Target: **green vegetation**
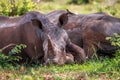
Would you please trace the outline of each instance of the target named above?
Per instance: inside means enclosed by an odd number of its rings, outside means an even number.
[[[120,13],[120,9],[119,11],[120,7],[120,3],[118,0],[118,2],[114,4],[110,4],[109,0],[89,0],[89,4],[83,4],[79,5],[73,4],[66,4],[70,1],[68,0],[64,0],[58,1],[60,0],[54,0],[54,2],[46,2],[42,1],[44,2],[41,1],[38,5],[37,8],[39,11],[44,13],[49,12],[54,10],[58,10],[61,9],[59,10],[64,9],[62,10],[68,9],[73,12],[75,13],[86,14],[98,12],[104,12],[117,17],[120,17],[119,15]],[[80,1],[82,0],[78,0],[76,1]]]
[[[115,58],[110,59],[110,58],[105,57],[98,60],[97,57],[95,59],[88,61],[87,60],[85,64],[75,64],[60,66],[56,66],[50,65],[52,66],[48,67],[41,65],[34,65],[36,64],[26,65],[28,64],[19,65],[15,63],[17,65],[12,65],[11,62],[16,61],[20,59],[20,57],[18,57],[12,56],[18,53],[20,53],[22,48],[26,48],[24,47],[26,46],[15,49],[17,48],[11,50],[9,55],[13,57],[10,57],[0,53],[0,80],[48,80],[46,79],[53,80],[119,80],[120,78],[120,50],[117,50],[116,53]],[[39,11],[44,13],[49,12],[55,10],[64,9],[62,10],[68,9],[73,12],[78,13],[85,14],[92,13],[100,11],[102,11],[114,16],[119,17],[120,17],[120,2],[119,2],[112,6],[107,2],[105,2],[109,0],[89,0],[89,3],[87,4],[80,4],[82,3],[75,5],[77,4],[68,4],[69,1],[74,1],[72,0],[43,0],[45,1],[40,0],[40,2],[38,3],[34,3],[30,1],[32,0],[1,0],[0,3],[0,14],[5,15],[13,16],[17,15],[21,15],[31,10],[39,10]],[[120,47],[120,36],[117,34],[116,34],[112,37],[108,37],[107,40],[111,41],[112,45],[117,46],[115,47]],[[15,4],[11,4],[10,1],[15,1]],[[23,1],[27,1],[30,3],[24,2],[23,4]],[[21,1],[22,2],[17,2],[17,1]],[[82,1],[84,1],[85,0],[80,0]],[[13,7],[11,6],[16,5]],[[36,1],[38,0],[33,0]]]
[[[107,37],[106,39],[110,41],[113,46],[115,46],[120,47],[120,35],[119,35],[116,33],[115,32],[113,37]]]
[[[22,49],[26,48],[26,45],[23,44],[17,45],[15,47],[9,51],[9,53],[5,55],[2,50],[0,50],[0,65],[1,67],[6,68],[6,67],[9,67],[12,66],[14,64],[14,65],[17,65],[16,61],[19,61],[21,59],[21,57],[17,56],[17,54],[21,53]],[[15,56],[16,55],[16,56]]]
[[[32,0],[1,0],[0,3],[0,14],[3,15],[9,16],[22,15],[27,12],[34,9],[36,4],[33,3]]]
[[[13,67],[12,68],[10,67],[8,71],[8,69],[4,69],[4,71],[1,67],[0,69],[0,73],[1,77],[5,79],[8,78],[8,80],[16,79],[27,80],[27,79],[34,80],[44,80],[46,78],[50,78],[54,80],[78,80],[82,79],[91,80],[99,79],[104,80],[104,79],[108,80],[109,79],[114,80],[118,80],[120,77],[120,54],[118,58],[118,56],[113,59],[106,58],[104,59],[98,60],[94,60],[88,61],[84,64],[80,65],[80,64],[67,65],[61,66],[53,66],[47,67],[40,65],[23,66]]]
[[[78,4],[89,3],[89,0],[69,0],[68,3],[71,4]]]

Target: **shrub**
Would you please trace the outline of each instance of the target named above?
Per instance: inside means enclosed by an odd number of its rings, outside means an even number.
[[[120,35],[119,35],[116,33],[115,32],[113,37],[107,37],[106,40],[108,40],[112,43],[110,44],[117,47],[120,47]]]
[[[2,51],[1,49],[0,52],[0,65],[3,67],[7,66],[11,66],[13,64],[18,64],[14,62],[21,60],[20,59],[22,58],[18,56],[13,56],[20,53],[21,53],[22,49],[26,48],[26,45],[22,44],[19,45],[17,45],[12,49],[11,50],[8,55],[5,55]]]
[[[68,3],[71,4],[78,4],[89,3],[89,0],[69,0]]]
[[[42,0],[45,1],[55,1],[53,0]]]
[[[0,3],[0,14],[2,15],[9,16],[22,15],[27,12],[35,8],[36,6],[36,4],[31,1],[33,0],[1,0]]]

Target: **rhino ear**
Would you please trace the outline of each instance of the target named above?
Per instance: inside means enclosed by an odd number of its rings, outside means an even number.
[[[38,28],[43,29],[43,25],[42,25],[41,21],[40,21],[37,19],[32,19],[32,24],[35,26],[40,27]]]
[[[60,27],[64,25],[68,22],[68,13],[63,13],[65,14],[60,15],[58,24]]]

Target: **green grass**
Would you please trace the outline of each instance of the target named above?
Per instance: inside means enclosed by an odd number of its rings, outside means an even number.
[[[109,80],[107,79],[111,80],[115,80],[120,79],[120,58],[118,59],[119,58],[115,58],[111,59],[107,58],[106,59],[98,60],[94,60],[88,61],[84,64],[80,65],[81,64],[75,64],[60,66],[54,66],[52,65],[48,67],[40,65],[25,66],[21,66],[13,67],[12,66],[8,68],[4,68],[4,70],[1,66],[0,71],[0,77],[4,79],[11,80],[19,79],[20,80],[44,80],[46,78],[50,78],[54,80],[78,80],[82,79],[91,80],[105,80],[103,79]]]
[[[105,12],[111,15],[118,17],[120,17],[119,13],[120,15],[120,3],[117,3],[117,4],[113,6],[109,6],[109,3],[108,5],[107,0],[105,2],[105,0],[102,2],[101,3],[95,2],[95,0],[89,4],[83,4],[79,5],[71,4],[72,5],[68,4],[67,5],[67,0],[62,0],[58,1],[60,0],[56,0],[53,2],[45,2],[41,1],[38,5],[36,10],[38,10],[44,13],[49,12],[55,10],[61,10],[62,9],[63,10],[68,9],[73,12],[75,13],[86,14],[98,12]]]

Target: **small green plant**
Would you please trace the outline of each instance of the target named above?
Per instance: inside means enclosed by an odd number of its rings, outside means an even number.
[[[120,35],[116,33],[115,32],[113,37],[107,37],[106,40],[108,40],[112,43],[110,44],[116,47],[118,47],[118,50],[116,50],[116,56],[115,54],[116,57],[115,58],[119,59],[120,62]]]
[[[0,3],[0,13],[1,15],[10,16],[22,15],[27,12],[31,10],[36,7],[36,4],[31,1],[33,0],[1,0]]]
[[[120,35],[119,35],[116,33],[115,32],[113,37],[107,37],[106,40],[108,40],[112,43],[110,44],[117,47],[120,47]]]
[[[16,55],[20,53],[21,53],[22,49],[26,48],[26,45],[22,44],[18,45],[17,45],[7,54],[9,55],[5,55],[2,51],[1,49],[0,52],[0,65],[3,67],[9,66],[8,67],[13,65],[11,64],[17,64],[16,61],[18,61],[23,58],[20,57]]]

